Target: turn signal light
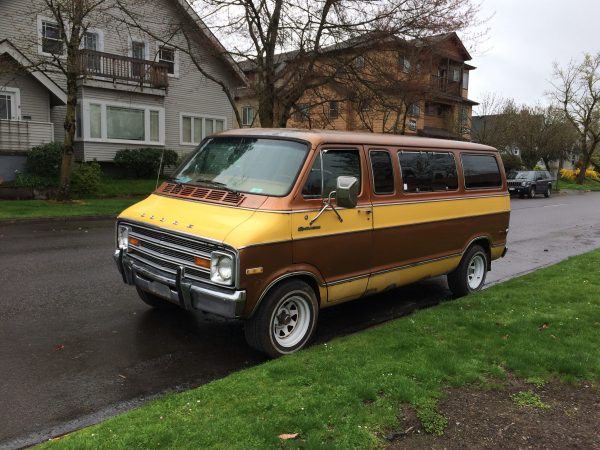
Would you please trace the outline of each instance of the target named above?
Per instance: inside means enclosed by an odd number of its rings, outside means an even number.
[[[211,265],[211,261],[208,259],[203,258],[199,257],[195,257],[195,259],[194,261],[196,265],[207,269],[210,269]]]
[[[129,238],[128,236],[128,241],[130,245],[135,246],[139,246],[140,244],[140,240],[136,238],[130,236]]]

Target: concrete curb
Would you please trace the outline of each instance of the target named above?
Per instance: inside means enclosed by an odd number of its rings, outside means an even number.
[[[117,215],[83,215],[81,216],[63,216],[57,217],[35,218],[27,218],[5,219],[0,219],[0,226],[4,225],[19,224],[19,223],[26,224],[48,223],[65,222],[79,222],[77,221],[86,222],[97,221],[112,220],[116,219]]]

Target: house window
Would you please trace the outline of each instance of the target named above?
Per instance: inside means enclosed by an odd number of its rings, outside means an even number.
[[[245,126],[252,126],[252,125],[254,121],[254,108],[251,106],[245,106],[243,107],[242,108],[242,125]]]
[[[131,49],[132,57],[136,59],[146,59],[146,46],[145,42],[133,41],[131,44]]]
[[[83,35],[82,46],[84,49],[93,51],[93,52],[102,50],[101,39],[101,35],[97,32],[88,31]],[[85,56],[85,62],[86,68],[89,72],[96,73],[101,73],[101,64],[100,55],[89,52]]]
[[[0,95],[0,119],[9,120],[14,119],[14,97],[12,93],[8,93],[2,92]]]
[[[337,101],[330,101],[329,104],[329,110],[328,114],[329,118],[330,118],[334,119],[339,117],[339,102]]]
[[[107,137],[111,139],[141,141],[145,141],[145,124],[144,119],[145,111],[142,109],[136,109],[123,107],[107,106]]]
[[[408,106],[408,115],[411,116],[419,116],[420,114],[420,108],[418,104],[414,103]]]
[[[167,47],[161,46],[159,49],[159,62],[167,65],[167,71],[169,75],[176,75],[176,68],[175,49]]]
[[[101,108],[101,104],[89,104],[90,124],[90,138],[97,139],[102,138],[102,131]]]
[[[41,49],[43,53],[54,55],[62,55],[64,51],[63,45],[62,34],[61,30],[58,24],[46,20],[42,20],[41,27]]]
[[[83,39],[83,48],[90,50],[100,51],[99,40],[99,34],[95,32],[89,32],[89,31],[84,34]]]
[[[399,55],[398,58],[398,65],[401,71],[405,73],[409,72],[411,67],[411,63],[409,59],[404,55]]]
[[[154,142],[158,142],[160,139],[160,121],[159,123],[160,116],[158,111],[152,110],[150,112],[150,141]]]
[[[310,105],[307,103],[301,103],[296,105],[296,108],[295,119],[299,121],[303,121],[308,119],[310,114]]]
[[[215,118],[182,114],[181,117],[181,138],[180,140],[182,145],[196,145],[200,143],[204,137],[225,130],[225,119],[221,118]]]

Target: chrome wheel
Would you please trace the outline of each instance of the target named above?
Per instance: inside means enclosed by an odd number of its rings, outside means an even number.
[[[281,300],[275,309],[272,318],[272,335],[277,344],[285,348],[290,348],[295,346],[307,335],[311,321],[311,309],[308,298],[306,299],[303,292],[292,292]]]
[[[468,267],[467,272],[467,282],[470,289],[475,290],[482,284],[485,273],[485,266],[486,262],[484,257],[480,254],[476,254],[471,260]]]

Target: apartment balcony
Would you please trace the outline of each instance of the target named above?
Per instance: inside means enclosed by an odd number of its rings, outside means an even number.
[[[54,123],[0,119],[0,153],[11,153],[24,152],[35,146],[37,146],[54,141]]]
[[[115,87],[119,84],[165,91],[168,86],[168,67],[166,64],[119,55],[84,49],[79,54],[79,70],[84,80],[95,80],[103,82],[111,82]]]
[[[435,93],[440,93],[452,96],[462,97],[462,87],[460,82],[450,80],[448,77],[442,77],[435,75],[431,75],[431,87]]]

